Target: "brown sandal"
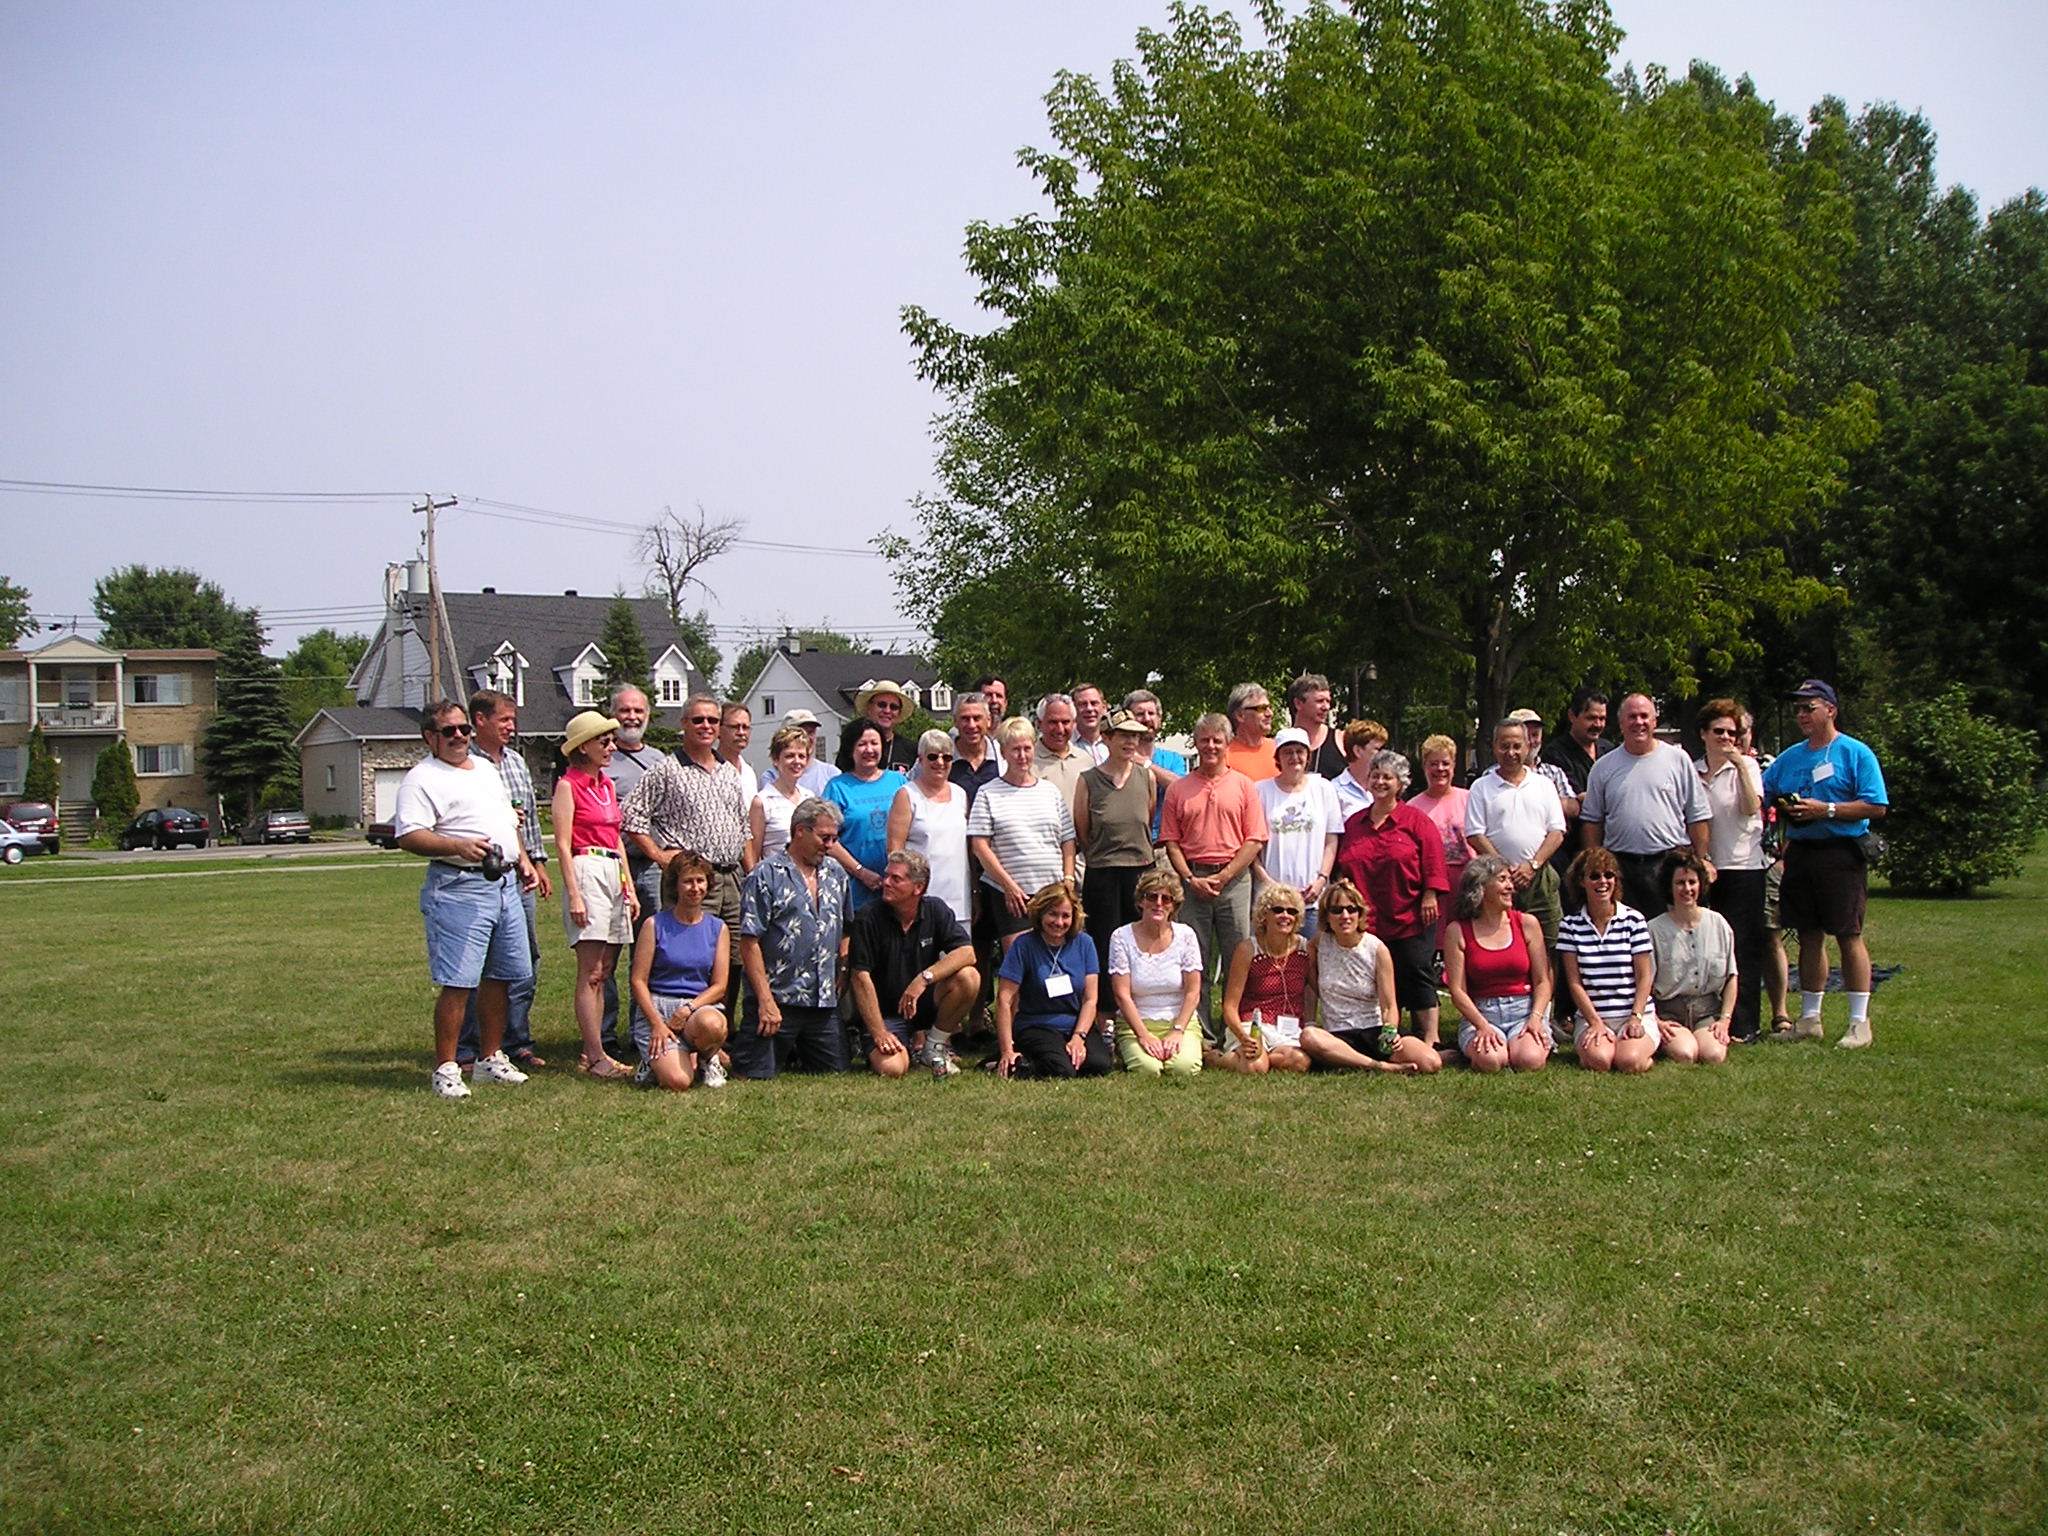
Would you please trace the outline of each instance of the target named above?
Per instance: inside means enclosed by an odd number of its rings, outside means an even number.
[[[579,1059],[579,1070],[595,1079],[608,1080],[632,1078],[634,1069],[605,1054],[594,1060],[586,1056]]]

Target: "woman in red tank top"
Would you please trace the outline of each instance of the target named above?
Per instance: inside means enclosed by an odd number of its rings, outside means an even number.
[[[1205,1066],[1257,1075],[1272,1070],[1307,1072],[1310,1060],[1299,1044],[1303,1022],[1308,1015],[1308,993],[1312,983],[1312,955],[1299,935],[1305,904],[1294,886],[1278,883],[1266,887],[1255,900],[1252,915],[1254,937],[1239,943],[1231,959],[1224,987],[1223,1018],[1227,1031],[1236,1037],[1229,1051],[1205,1050]]]
[[[1458,1044],[1471,1066],[1482,1072],[1541,1070],[1551,1051],[1547,1022],[1552,985],[1540,923],[1533,914],[1514,911],[1514,884],[1506,862],[1492,855],[1472,859],[1461,880],[1452,920],[1445,931],[1445,970],[1448,989],[1462,1019]]]

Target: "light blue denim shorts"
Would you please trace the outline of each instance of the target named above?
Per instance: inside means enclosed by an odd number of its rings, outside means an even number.
[[[479,874],[431,862],[420,895],[431,979],[439,986],[473,990],[483,978],[516,982],[532,976],[531,943],[517,875],[511,872],[493,883]]]

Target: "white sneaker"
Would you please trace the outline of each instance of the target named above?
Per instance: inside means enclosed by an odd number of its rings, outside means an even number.
[[[479,1058],[472,1066],[470,1079],[473,1084],[493,1083],[507,1085],[516,1085],[529,1081],[528,1075],[513,1065],[504,1051],[500,1050],[491,1056]]]
[[[452,1061],[439,1064],[432,1073],[431,1082],[432,1091],[439,1096],[452,1099],[459,1099],[471,1096],[471,1090],[464,1082],[460,1065]]]
[[[1836,1042],[1839,1049],[1858,1049],[1868,1047],[1872,1042],[1870,1022],[1866,1019],[1859,1021],[1852,1021],[1844,1035]]]
[[[726,1070],[720,1063],[715,1054],[705,1056],[702,1074],[702,1087],[709,1089],[723,1088],[727,1084],[728,1078]]]

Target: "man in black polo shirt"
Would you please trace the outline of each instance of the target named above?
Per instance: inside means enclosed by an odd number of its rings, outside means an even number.
[[[1561,877],[1582,846],[1577,810],[1583,802],[1591,770],[1598,757],[1612,749],[1613,744],[1602,737],[1607,724],[1609,701],[1603,692],[1583,686],[1572,694],[1567,710],[1567,728],[1546,738],[1535,756],[1538,764],[1559,768],[1570,785],[1572,798],[1568,803],[1565,838],[1550,861]]]
[[[1003,764],[993,742],[991,708],[987,695],[978,691],[966,691],[956,697],[953,708],[955,759],[949,772],[949,780],[964,791],[970,810],[979,788],[1002,773]]]
[[[858,1028],[865,1030],[867,1063],[878,1076],[901,1078],[912,1064],[919,1034],[924,1036],[919,1057],[941,1075],[956,1070],[951,1060],[950,1037],[973,1007],[980,981],[969,936],[945,903],[926,895],[930,873],[927,860],[913,849],[889,853],[878,900],[871,901],[848,921],[850,990]]]

